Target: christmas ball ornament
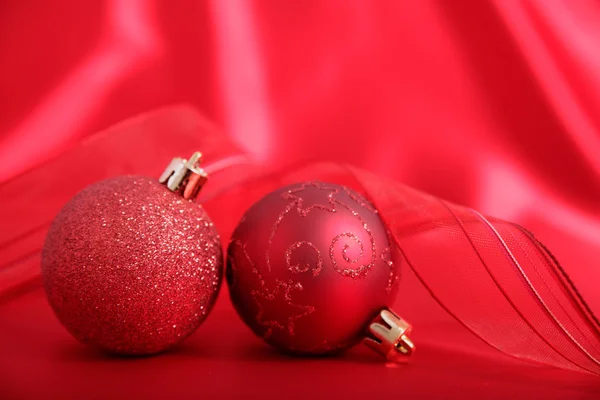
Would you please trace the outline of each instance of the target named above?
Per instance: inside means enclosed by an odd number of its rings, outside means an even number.
[[[196,153],[189,161],[178,158],[174,159],[159,181],[139,176],[122,176],[101,181],[84,189],[68,202],[54,220],[47,235],[42,255],[42,278],[49,302],[59,320],[73,336],[82,342],[119,354],[139,355],[157,353],[179,342],[192,333],[207,316],[217,297],[222,275],[222,251],[218,234],[205,210],[193,200],[206,179],[206,174],[198,165],[201,153]]]
[[[392,360],[399,355],[411,354],[414,346],[408,337],[410,325],[387,309],[397,291],[400,259],[384,223],[371,203],[355,191],[339,185],[319,182],[307,182],[284,187],[265,196],[247,211],[236,228],[229,243],[226,275],[232,301],[239,315],[256,334],[273,346],[296,353],[323,354],[347,348],[363,339],[367,345]]]

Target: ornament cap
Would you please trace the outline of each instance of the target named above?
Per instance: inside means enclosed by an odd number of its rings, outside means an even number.
[[[408,336],[412,330],[412,325],[398,316],[393,312],[384,308],[369,326],[370,337],[365,338],[363,343],[373,350],[379,353],[385,357],[390,361],[399,361],[404,356],[410,356],[415,350],[415,345]],[[381,324],[382,320],[385,324]]]
[[[159,179],[159,183],[165,183],[168,189],[174,192],[180,192],[186,200],[194,199],[208,179],[208,175],[200,166],[202,155],[200,152],[196,152],[187,160],[180,157],[173,158],[170,163],[162,174]]]

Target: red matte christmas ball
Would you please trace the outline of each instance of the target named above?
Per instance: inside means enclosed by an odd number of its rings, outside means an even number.
[[[152,179],[141,177],[123,176],[102,181],[85,188],[65,205],[53,222],[46,239],[42,256],[42,278],[49,302],[60,321],[74,337],[81,341],[115,353],[139,355],[160,352],[179,342],[192,333],[207,316],[216,299],[222,276],[222,254],[219,236],[205,210],[198,204],[188,200]]]
[[[350,347],[362,339],[374,318],[391,303],[395,295],[399,273],[399,261],[387,230],[377,211],[370,202],[353,190],[336,184],[316,182],[308,182],[291,185],[272,192],[253,205],[242,218],[229,243],[226,275],[232,301],[239,315],[252,330],[271,345],[297,353],[323,354]]]

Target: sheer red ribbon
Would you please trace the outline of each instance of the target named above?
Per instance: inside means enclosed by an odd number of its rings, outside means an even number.
[[[212,169],[221,176],[205,188],[202,198],[211,212],[213,207],[228,211],[215,221],[226,239],[247,207],[270,190],[290,182],[313,179],[336,182],[362,191],[379,209],[407,262],[429,292],[445,310],[485,342],[510,356],[561,368],[600,374],[600,324],[556,259],[530,232],[515,224],[485,216],[474,210],[451,203],[357,168],[335,164],[311,164],[274,172],[262,167],[216,161]],[[125,173],[157,175],[170,158],[198,149],[202,150],[208,160],[227,160],[242,154],[230,142],[191,110],[173,109],[149,114],[113,128],[46,165],[0,185],[0,195],[3,202],[0,217],[7,222],[0,238],[0,296],[35,279],[39,272],[39,253],[47,226],[60,207],[81,188],[100,179]],[[40,198],[45,208],[39,207]]]
[[[529,232],[516,224],[484,216],[475,210],[450,203],[394,182],[382,179],[357,169],[351,169],[369,196],[387,220],[395,238],[413,270],[434,298],[454,317],[487,343],[512,356],[558,367],[600,374],[600,324],[563,269],[547,248]]]

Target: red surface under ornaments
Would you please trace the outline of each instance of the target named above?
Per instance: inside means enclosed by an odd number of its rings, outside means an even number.
[[[600,270],[597,263],[600,246],[600,80],[596,50],[600,44],[600,7],[594,1],[370,1],[283,2],[242,0],[161,2],[144,0],[83,2],[63,0],[52,3],[30,0],[0,4],[0,279],[0,398],[133,398],[208,397],[315,398],[379,396],[431,399],[595,399],[599,398],[597,318],[600,313]],[[255,337],[234,312],[225,287],[208,319],[182,346],[153,358],[110,358],[78,344],[59,323],[48,304],[39,279],[39,253],[50,222],[64,203],[87,184],[112,176],[134,174],[157,177],[173,156],[189,156],[195,149],[206,153],[208,164],[244,153],[251,156],[251,164],[217,168],[200,197],[225,243],[245,210],[265,193],[287,183],[316,179],[344,184],[365,194],[382,212],[411,266],[403,269],[395,310],[413,324],[418,351],[407,365],[388,365],[360,346],[337,358],[293,358],[280,354]],[[171,107],[147,113],[105,129],[119,121],[166,104],[189,102],[193,107]],[[223,129],[217,129],[193,109],[199,110]],[[428,212],[413,209],[410,204],[421,204]]]

